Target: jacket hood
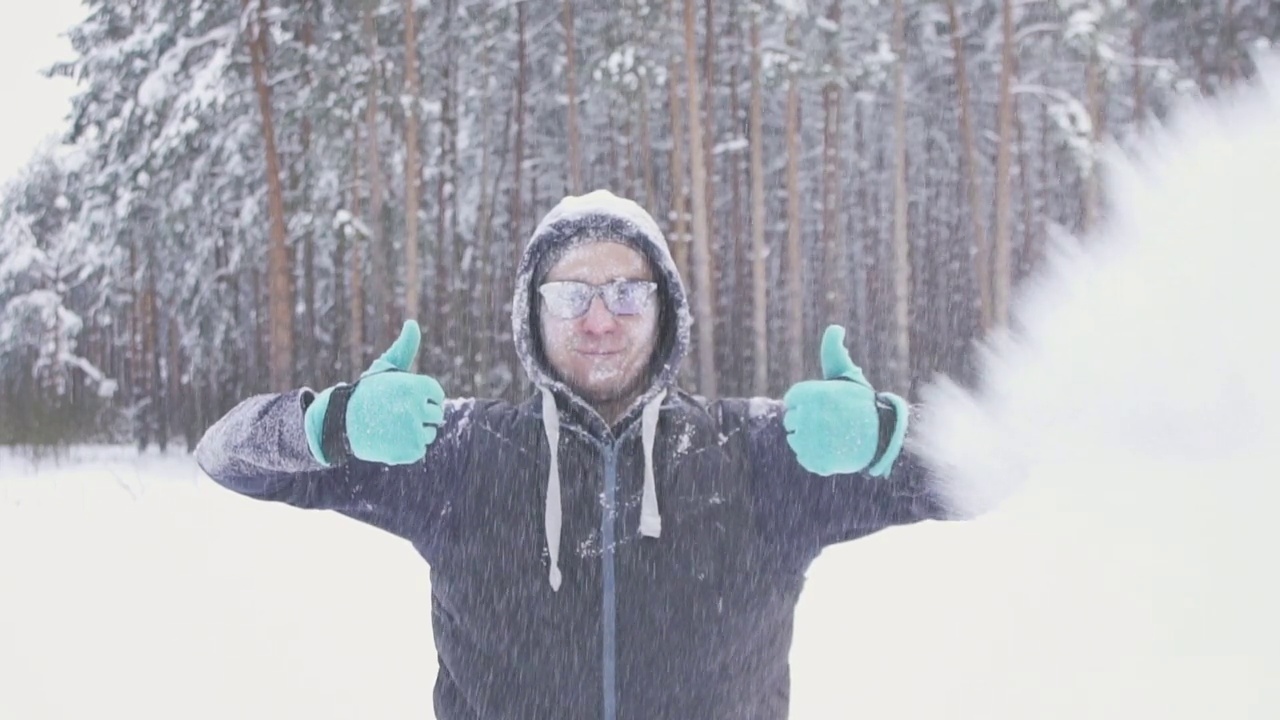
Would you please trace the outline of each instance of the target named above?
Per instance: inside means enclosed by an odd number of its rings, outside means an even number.
[[[547,361],[542,348],[538,317],[540,304],[536,284],[550,266],[550,261],[564,251],[579,244],[607,240],[620,241],[640,251],[649,261],[655,272],[660,303],[658,340],[649,365],[649,381],[645,390],[623,414],[624,419],[674,384],[688,348],[692,319],[684,287],[664,236],[651,215],[633,201],[619,197],[606,190],[597,190],[585,195],[564,197],[540,222],[525,247],[517,273],[512,308],[512,325],[516,351],[529,378],[540,390],[552,391],[591,416],[596,416],[595,410],[558,377]]]

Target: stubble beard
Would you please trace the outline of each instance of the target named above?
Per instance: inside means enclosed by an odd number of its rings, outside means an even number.
[[[574,383],[570,388],[611,423],[643,392],[648,379],[646,371],[637,372],[628,382],[592,388],[582,383]]]

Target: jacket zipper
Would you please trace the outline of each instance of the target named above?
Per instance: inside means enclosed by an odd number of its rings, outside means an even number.
[[[617,446],[611,443],[603,447],[604,467],[604,505],[601,517],[603,596],[602,618],[603,648],[603,720],[616,720],[617,715],[616,660],[617,625],[616,568],[615,540],[617,509],[616,497],[617,485]]]

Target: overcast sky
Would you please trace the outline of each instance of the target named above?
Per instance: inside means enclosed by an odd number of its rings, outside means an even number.
[[[74,86],[71,80],[45,78],[39,72],[57,61],[74,57],[64,31],[84,17],[86,10],[78,0],[43,0],[39,2],[4,0],[0,3],[0,102],[5,110],[0,113],[0,184],[8,181],[29,158],[44,139],[63,130]]]

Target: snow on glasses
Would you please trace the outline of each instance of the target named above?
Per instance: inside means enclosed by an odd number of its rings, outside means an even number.
[[[597,285],[576,281],[556,281],[542,284],[539,289],[549,312],[558,319],[571,320],[585,315],[597,294],[602,298],[608,310],[615,316],[628,316],[641,314],[649,304],[649,299],[657,289],[657,282],[640,280],[616,280],[605,284]]]

